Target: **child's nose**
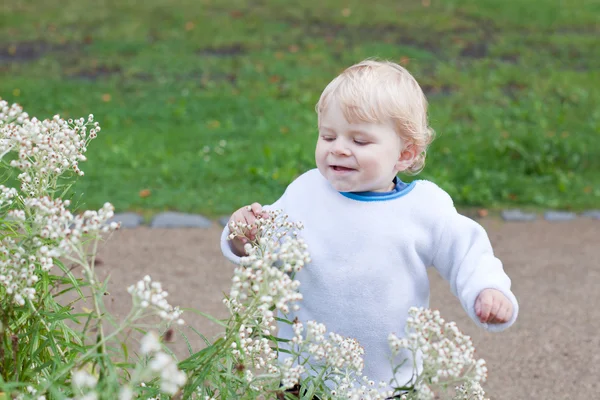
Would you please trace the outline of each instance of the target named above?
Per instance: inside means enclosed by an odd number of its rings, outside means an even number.
[[[331,150],[332,153],[338,155],[350,155],[350,151],[348,147],[344,142],[343,140],[338,139],[333,142]]]

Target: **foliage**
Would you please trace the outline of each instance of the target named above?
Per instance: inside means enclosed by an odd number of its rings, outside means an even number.
[[[416,76],[430,99],[431,123],[438,135],[428,154],[427,166],[420,177],[433,180],[449,192],[459,206],[525,206],[580,209],[597,206],[600,199],[600,120],[598,84],[598,1],[577,0],[564,4],[554,1],[411,1],[383,0],[376,2],[307,0],[293,5],[277,0],[250,2],[237,0],[167,1],[45,1],[19,0],[0,4],[0,35],[6,39],[0,47],[0,95],[13,101],[24,99],[36,115],[87,115],[93,110],[109,131],[96,140],[98,155],[89,161],[89,179],[80,180],[75,188],[91,207],[100,208],[108,197],[118,210],[135,210],[150,213],[168,208],[218,217],[251,202],[272,203],[295,176],[314,166],[313,154],[316,135],[315,103],[326,84],[343,68],[368,57],[381,57],[402,63]]]

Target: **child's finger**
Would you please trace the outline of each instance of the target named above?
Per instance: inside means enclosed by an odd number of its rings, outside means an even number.
[[[244,215],[245,223],[248,225],[252,225],[256,222],[256,217],[251,213],[247,213]],[[256,233],[256,228],[250,228],[246,233],[247,237],[251,240],[253,240]]]
[[[493,324],[500,324],[504,322],[504,310],[505,309],[501,308],[496,315],[489,319],[488,323]]]
[[[512,317],[512,305],[511,303],[507,303],[509,304],[504,307],[503,308],[503,317],[501,322],[508,322]]]
[[[489,320],[491,320],[495,319],[498,315],[501,309],[501,302],[497,299],[493,298],[492,303],[490,310]]]
[[[481,322],[487,322],[490,315],[490,314],[492,303],[491,297],[488,295],[483,295],[482,297],[481,295],[480,308],[481,308],[479,316]]]
[[[259,216],[261,215],[262,210],[262,206],[258,203],[254,202],[250,207],[253,214],[258,217]]]

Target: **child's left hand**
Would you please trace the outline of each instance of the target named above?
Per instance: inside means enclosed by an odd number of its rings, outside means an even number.
[[[511,318],[513,314],[513,306],[511,301],[501,292],[495,289],[484,289],[478,296],[475,303],[475,311],[481,322],[486,323],[496,324],[508,322]]]

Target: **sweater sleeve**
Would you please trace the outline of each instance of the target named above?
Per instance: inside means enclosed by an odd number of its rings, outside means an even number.
[[[432,264],[450,284],[451,290],[460,301],[464,309],[473,321],[479,326],[491,332],[497,332],[505,330],[515,322],[518,314],[518,302],[511,290],[511,280],[504,271],[501,261],[495,257],[490,241],[487,234],[482,226],[469,218],[459,214],[453,206],[445,219],[437,244],[437,251]],[[500,290],[513,304],[513,316],[508,322],[500,324],[489,324],[480,322],[475,312],[475,302],[480,292],[488,288]]]

